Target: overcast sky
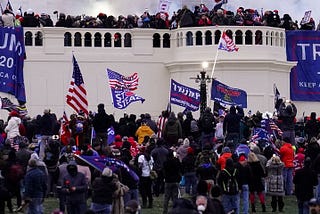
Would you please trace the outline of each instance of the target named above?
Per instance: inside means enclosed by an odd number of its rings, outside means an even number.
[[[15,11],[22,5],[23,12],[30,8],[31,8],[37,13],[45,12],[53,16],[52,12],[56,10],[66,13],[66,14],[77,15],[83,14],[95,16],[100,12],[104,12],[108,15],[115,15],[113,16],[133,14],[141,15],[146,7],[152,13],[158,12],[158,0],[10,0]],[[253,8],[261,11],[261,7],[265,10],[271,10],[278,9],[281,16],[285,13],[290,14],[293,19],[300,21],[303,16],[305,11],[312,10],[312,16],[316,21],[317,24],[320,17],[319,13],[320,7],[320,0],[227,0],[230,2],[223,8],[234,11],[240,6],[247,8]],[[180,8],[183,4],[187,4],[188,7],[192,9],[196,4],[204,3],[208,5],[212,10],[213,0],[172,0],[170,12],[175,11]],[[7,0],[0,0],[1,4],[6,6]]]

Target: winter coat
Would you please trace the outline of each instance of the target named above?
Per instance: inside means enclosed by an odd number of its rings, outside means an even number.
[[[182,128],[180,123],[178,119],[176,118],[168,118],[168,120],[165,125],[163,132],[163,138],[166,140],[172,139],[173,138],[177,140],[182,137]],[[176,142],[170,142],[173,143],[178,143]]]
[[[180,182],[181,178],[181,165],[178,159],[176,158],[170,158],[165,162],[164,163],[163,171],[164,175],[164,179],[166,183],[176,183]]]
[[[222,170],[225,168],[227,159],[232,158],[232,153],[230,153],[226,152],[228,153],[223,153],[219,158],[217,161],[217,163],[220,167],[221,171]]]
[[[190,27],[194,26],[195,22],[195,14],[194,16],[193,12],[188,9],[182,9],[180,13],[178,14],[179,18],[179,23],[180,27]]]
[[[316,173],[310,168],[306,167],[303,168],[298,170],[297,170],[293,179],[293,181],[295,185],[295,192],[296,196],[299,201],[309,201],[312,197],[313,199],[313,191],[314,187],[318,185],[318,181]]]
[[[182,164],[182,172],[185,173],[195,172],[196,167],[195,166],[195,158],[194,154],[187,154],[187,155],[184,159],[183,157]]]
[[[266,180],[267,182],[267,194],[268,194],[272,196],[282,196],[285,194],[284,187],[283,175],[282,173],[284,166],[284,165],[281,161],[279,164],[275,163],[272,163],[272,161],[270,159],[267,163],[267,173],[268,175]]]
[[[281,162],[282,161],[284,163],[285,167],[290,168],[294,167],[294,162],[293,164],[294,158],[294,149],[293,149],[291,144],[289,143],[285,143],[281,146],[280,151]]]
[[[145,136],[149,136],[149,137],[153,134],[155,133],[153,131],[149,126],[145,125],[141,125],[137,130],[135,134],[136,136],[137,138],[138,136],[138,143],[141,144],[142,144],[143,140],[144,142],[144,138]]]
[[[115,214],[120,214],[124,213],[124,202],[123,197],[125,193],[129,191],[129,188],[118,181],[116,183],[116,190],[113,195],[112,212],[110,213]]]
[[[8,124],[5,129],[6,134],[7,132],[7,137],[8,139],[12,139],[17,136],[20,136],[19,127],[19,126],[21,123],[21,119],[18,117],[13,116],[9,119]]]
[[[229,133],[227,134],[234,133],[240,133],[240,122],[244,114],[242,108],[238,107],[238,113],[236,112],[236,108],[233,106],[231,106],[230,109],[230,113],[227,114],[224,120],[223,129],[224,127],[224,133]]]
[[[297,109],[295,105],[292,102],[291,104],[291,108],[289,104],[287,107],[284,103],[280,106],[279,115],[279,120],[281,120],[282,121],[280,125],[282,126],[280,127],[282,131],[294,131],[295,129],[295,122],[294,124],[295,117],[297,113]]]
[[[77,175],[73,177],[68,173],[63,179],[63,186],[62,191],[65,195],[66,193],[66,198],[67,202],[76,203],[85,203],[86,201],[86,193],[88,188],[87,183],[87,179],[86,179],[84,174],[79,172],[77,172]],[[76,187],[76,190],[73,192],[69,192],[69,187]]]
[[[100,110],[100,108],[98,112],[95,116],[92,122],[94,128],[97,133],[107,133],[107,131],[110,126],[111,122],[109,118],[109,117],[104,110]]]
[[[113,177],[110,177],[102,176],[95,179],[92,185],[92,201],[93,203],[104,204],[112,204],[113,197],[112,196],[116,189],[116,187],[115,183],[111,182],[113,181]]]
[[[26,198],[44,198],[46,193],[47,186],[46,177],[44,173],[37,167],[33,168],[31,168],[27,173],[24,179],[24,185],[25,189],[24,196]]]
[[[264,191],[264,185],[262,181],[262,178],[265,177],[265,174],[263,169],[259,161],[255,162],[249,162],[249,166],[251,171],[251,175],[249,183],[249,191],[252,192],[260,192]]]
[[[6,27],[14,27],[15,20],[15,16],[12,13],[8,12],[4,12],[2,15],[3,26]]]

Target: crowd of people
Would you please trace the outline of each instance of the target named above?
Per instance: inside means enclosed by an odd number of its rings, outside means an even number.
[[[86,28],[138,28],[175,29],[179,27],[212,26],[262,26],[279,27],[288,30],[320,30],[320,25],[316,26],[314,19],[312,17],[306,22],[300,22],[293,20],[289,14],[284,14],[280,17],[278,10],[259,11],[254,9],[240,7],[235,11],[224,10],[222,7],[227,1],[221,1],[210,10],[205,4],[196,5],[193,10],[185,6],[173,13],[171,17],[167,12],[159,12],[155,14],[150,14],[147,8],[141,15],[129,15],[125,16],[121,15],[117,17],[103,13],[99,13],[96,17],[92,16],[80,15],[76,16],[55,12],[58,20],[54,23],[50,15],[45,13],[37,14],[31,8],[23,13],[20,9],[14,13],[10,10],[6,9],[0,17],[0,26],[13,26],[34,27],[49,27]]]
[[[43,202],[48,197],[55,197],[59,199],[59,208],[53,213],[139,213],[143,209],[154,208],[154,197],[161,197],[163,202],[162,210],[163,214],[188,213],[246,213],[260,211],[284,212],[285,208],[285,197],[293,195],[297,198],[299,213],[309,213],[309,206],[320,204],[320,188],[318,180],[320,176],[320,148],[319,141],[320,123],[314,111],[305,121],[302,126],[297,124],[297,110],[293,102],[283,101],[277,107],[277,112],[272,115],[258,112],[252,115],[244,115],[243,108],[232,106],[228,109],[211,110],[208,106],[198,119],[193,118],[192,112],[174,114],[165,110],[155,121],[149,113],[142,114],[138,118],[135,114],[125,115],[117,121],[112,115],[107,114],[103,103],[99,104],[97,113],[90,112],[88,116],[81,112],[59,119],[47,109],[40,115],[33,119],[11,110],[7,122],[1,121],[0,132],[0,213],[5,213],[5,206],[11,212],[26,209],[28,213],[43,213]],[[85,158],[97,161],[110,159],[101,170]],[[115,135],[107,134],[112,126]],[[266,199],[271,196],[271,204],[266,204]],[[260,207],[256,202],[258,196]],[[170,199],[174,204],[169,206]],[[16,199],[16,206],[12,202]]]

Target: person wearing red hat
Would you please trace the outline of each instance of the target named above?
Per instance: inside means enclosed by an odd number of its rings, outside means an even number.
[[[8,123],[4,130],[5,131],[7,135],[7,139],[9,139],[11,143],[11,145],[13,145],[15,137],[20,136],[19,125],[20,127],[21,121],[21,120],[17,111],[11,111],[9,114],[9,118]]]

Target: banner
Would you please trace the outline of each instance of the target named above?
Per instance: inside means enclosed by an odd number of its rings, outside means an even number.
[[[183,85],[171,79],[171,86],[170,99],[170,103],[174,104],[179,105],[186,108],[188,110],[195,111],[199,110],[200,100],[200,94],[199,90],[194,89]]]
[[[98,157],[94,156],[76,155],[74,156],[77,158],[78,158],[99,171],[102,172],[103,170],[106,166],[110,168],[113,172],[118,171],[119,168],[121,168],[125,169],[136,182],[139,181],[139,178],[137,174],[132,170],[123,162],[120,160],[113,158],[105,157],[107,158]]]
[[[310,10],[308,11],[306,11],[303,18],[302,19],[300,23],[300,25],[303,25],[310,22],[311,14],[312,11]]]
[[[226,85],[216,80],[213,80],[212,83],[211,96],[211,100],[212,100],[228,105],[234,105],[239,106],[243,108],[247,108],[247,93],[243,90],[237,88],[233,88]]]
[[[286,41],[287,61],[298,61],[297,65],[291,69],[290,78],[290,99],[296,101],[320,101],[320,31],[286,31]]]
[[[138,96],[134,93],[132,91],[136,90],[138,86],[138,81],[139,79],[137,73],[135,73],[132,75],[128,77],[126,77],[116,72],[109,69],[107,69],[107,73],[109,80],[109,84],[111,91],[113,102],[114,107],[120,109],[124,109],[130,104],[133,102],[140,101],[143,103],[145,99],[139,96]]]
[[[25,51],[24,42],[24,37],[23,28],[21,27],[10,28],[6,27],[1,27],[0,30],[0,91],[14,95],[19,102],[25,103],[26,99],[24,81],[23,71]]]

